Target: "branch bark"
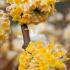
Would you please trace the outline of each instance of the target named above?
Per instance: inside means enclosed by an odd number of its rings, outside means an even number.
[[[23,48],[26,49],[30,41],[29,30],[27,25],[25,24],[24,23],[21,27],[23,36],[24,43]]]

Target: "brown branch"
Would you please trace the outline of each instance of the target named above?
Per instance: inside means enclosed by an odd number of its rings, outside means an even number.
[[[25,24],[24,23],[21,27],[23,36],[24,43],[23,48],[26,49],[30,41],[29,30],[27,25]]]

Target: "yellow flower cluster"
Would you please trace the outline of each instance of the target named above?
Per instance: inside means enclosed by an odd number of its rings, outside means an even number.
[[[7,9],[10,13],[10,14],[13,18],[14,21],[18,21],[21,25],[24,24],[31,24],[29,23],[37,24],[37,23],[46,21],[48,17],[49,16],[53,13],[55,5],[55,0],[8,0],[8,3],[12,4],[11,5],[7,7]]]
[[[59,45],[55,46],[53,42],[50,42],[47,46],[43,46],[43,43],[40,41],[36,42],[30,42],[29,46],[27,47],[25,52],[24,52],[20,55],[19,64],[19,70],[49,70],[53,69],[57,70],[55,69],[61,70],[65,70],[65,66],[64,62],[66,58],[66,53],[64,49],[63,49],[61,45]]]
[[[0,41],[4,40],[8,38],[8,34],[10,31],[10,22],[8,18],[8,15],[2,11],[0,11]]]

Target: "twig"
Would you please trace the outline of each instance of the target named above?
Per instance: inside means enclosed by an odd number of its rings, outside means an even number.
[[[24,43],[23,48],[26,49],[30,41],[29,30],[27,25],[25,24],[24,23],[21,27],[23,36]]]

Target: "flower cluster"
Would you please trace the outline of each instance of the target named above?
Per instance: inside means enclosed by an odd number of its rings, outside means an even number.
[[[8,3],[11,5],[7,7],[7,12],[8,10],[11,16],[12,16],[14,21],[18,21],[21,25],[23,24],[27,24],[25,23],[29,24],[30,23],[37,24],[37,23],[46,21],[48,16],[52,14],[54,10],[55,4],[55,0],[8,0]]]
[[[40,41],[36,42],[30,42],[29,46],[27,47],[25,52],[24,52],[20,55],[19,64],[19,70],[53,70],[51,69],[58,70],[65,70],[65,66],[64,62],[66,59],[66,51],[65,51],[63,47],[62,49],[62,46],[58,44],[59,45],[55,45],[54,42],[50,42],[48,45],[43,47],[43,43]]]
[[[7,14],[5,13],[1,10],[0,11],[0,41],[4,40],[8,38],[8,34],[10,31],[10,22]]]

